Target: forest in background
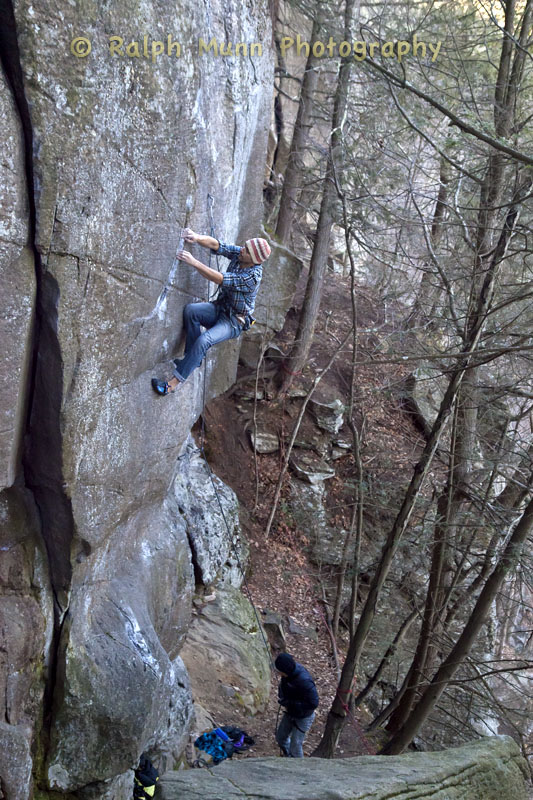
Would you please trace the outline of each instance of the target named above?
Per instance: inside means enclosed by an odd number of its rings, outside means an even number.
[[[344,402],[352,441],[352,494],[328,621],[341,653],[338,688],[316,756],[333,757],[347,714],[362,704],[385,674],[407,632],[413,643],[410,662],[399,677],[390,700],[368,726],[383,731],[382,754],[401,753],[438,712],[452,742],[465,732],[509,732],[531,753],[532,604],[531,535],[533,523],[533,382],[531,370],[532,274],[532,83],[533,1],[346,3],[284,3],[275,7],[277,55],[275,110],[265,189],[267,225],[271,235],[305,258],[310,266],[298,325],[274,379],[279,399],[305,378],[313,392],[337,357],[350,366]],[[379,501],[372,477],[372,461],[378,457],[366,424],[360,378],[364,369],[389,365],[407,365],[417,383],[438,388],[439,409],[423,431],[424,441],[395,494],[382,500],[392,519],[380,532],[379,554],[361,582],[366,512]],[[365,688],[353,691],[400,547],[416,547],[419,572],[410,584],[394,587],[409,608],[399,628],[382,645],[383,657]],[[348,279],[351,318],[348,330],[321,371],[314,371],[309,363],[324,285],[336,271]],[[401,308],[373,356],[362,355],[359,319],[364,287],[370,288],[383,307]],[[284,456],[266,527],[266,536],[276,524],[280,495],[300,416]],[[329,41],[356,43],[359,57],[324,56],[321,45]],[[400,43],[413,43],[413,37],[434,47],[398,59]],[[287,42],[298,38],[310,44],[297,55]]]

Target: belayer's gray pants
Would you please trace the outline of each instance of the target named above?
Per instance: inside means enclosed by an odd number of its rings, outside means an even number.
[[[276,740],[281,749],[288,755],[298,758],[303,758],[303,741],[314,720],[315,716],[314,712],[309,716],[302,718],[295,718],[290,716],[285,712],[277,729],[276,734]]]

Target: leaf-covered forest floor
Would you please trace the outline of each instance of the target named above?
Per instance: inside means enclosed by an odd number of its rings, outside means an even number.
[[[288,503],[290,472],[286,475],[280,506],[268,540],[264,534],[283,455],[283,443],[289,439],[302,398],[276,400],[271,378],[262,378],[276,367],[276,361],[264,361],[257,386],[264,394],[254,408],[258,427],[279,433],[282,450],[255,458],[249,438],[253,429],[255,372],[240,366],[237,383],[227,393],[211,402],[205,410],[205,452],[215,473],[236,492],[241,506],[241,526],[251,546],[247,585],[260,615],[265,610],[278,612],[283,618],[288,651],[310,670],[321,696],[317,717],[304,745],[304,753],[309,756],[320,740],[325,720],[336,690],[337,676],[326,620],[324,602],[326,587],[331,584],[333,570],[310,560],[310,538],[313,533],[301,524]],[[380,543],[397,509],[397,501],[410,479],[412,467],[425,441],[402,405],[400,387],[410,370],[405,363],[379,364],[375,361],[386,358],[390,336],[394,338],[407,309],[399,305],[385,312],[372,288],[357,288],[358,369],[355,420],[359,431],[364,423],[363,462],[367,492],[361,564],[372,566]],[[317,370],[325,367],[351,325],[352,313],[349,281],[329,274],[325,282],[320,316],[305,374],[295,379],[293,386],[308,389]],[[274,675],[267,709],[253,718],[225,695],[218,708],[207,708],[221,724],[239,724],[257,740],[250,756],[279,755],[274,736],[277,712],[277,679]],[[354,460],[351,453],[333,462],[337,474],[326,482],[328,523],[340,530],[349,528],[354,492]],[[372,718],[367,710],[358,709],[356,722],[347,722],[336,754],[341,757],[374,752],[379,748],[379,739],[362,737],[362,727]],[[351,377],[351,346],[344,347],[324,381],[324,388],[347,404]],[[297,310],[303,299],[301,290],[296,296],[284,329],[275,341],[286,352],[297,326]],[[298,438],[320,440],[324,435],[307,413]],[[395,632],[399,618],[392,611],[390,623],[382,616],[383,652]],[[288,633],[287,617],[313,632],[310,637]],[[350,441],[352,436],[345,422],[337,437]],[[346,636],[338,645],[341,664],[346,647]],[[358,676],[357,689],[364,686],[370,673]],[[366,575],[362,574],[359,603],[364,596]]]

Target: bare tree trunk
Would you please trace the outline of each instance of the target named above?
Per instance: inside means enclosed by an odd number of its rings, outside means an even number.
[[[435,276],[429,269],[429,263],[428,268],[423,274],[413,308],[406,321],[406,327],[414,327],[423,319],[428,320],[432,319],[436,309],[439,288],[435,284]],[[439,189],[434,211],[430,236],[431,248],[436,247],[441,239],[443,234],[448,203],[448,188],[451,177],[451,165],[448,159],[442,154],[440,162]]]
[[[349,608],[349,622],[350,638],[353,638],[356,628],[356,616],[359,582],[360,560],[360,556],[363,528],[364,492],[363,470],[361,454],[361,446],[360,439],[352,419],[349,425],[351,429],[354,443],[354,453],[356,464],[356,477],[358,486],[357,503],[357,519],[355,533],[354,550],[354,554],[352,562],[352,573],[351,592]]]
[[[448,543],[459,518],[462,504],[469,493],[469,477],[476,440],[477,414],[476,389],[476,370],[471,370],[461,387],[457,437],[457,471],[451,465],[448,478],[445,521],[444,526],[436,522],[431,569],[423,624],[413,662],[409,671],[409,678],[402,697],[386,728],[394,733],[399,731],[410,716],[416,696],[420,694],[427,675],[433,671],[432,654],[443,626],[445,606],[449,599],[442,573]],[[516,220],[518,189],[506,219],[497,246],[493,249],[495,222],[504,184],[504,161],[501,153],[490,153],[487,172],[481,189],[477,230],[477,243],[468,316],[465,325],[465,336],[468,337],[471,326],[476,327],[478,323],[476,307],[480,284],[488,265],[503,256]],[[515,91],[510,87],[517,74],[511,64],[509,41],[506,37],[502,46],[498,82],[495,92],[495,128],[500,136],[508,136],[513,117]],[[506,7],[506,29],[514,31],[514,2]],[[443,519],[443,503],[439,502],[439,518]],[[456,540],[456,547],[462,543]]]
[[[438,519],[435,526],[429,584],[426,596],[425,611],[417,645],[411,666],[408,672],[409,677],[408,682],[402,685],[402,693],[395,711],[391,715],[387,728],[388,732],[395,732],[403,723],[409,714],[417,696],[425,681],[430,644],[435,634],[436,619],[440,606],[440,601],[443,591],[443,574],[449,546],[450,499],[451,486],[439,499],[437,515]]]
[[[471,300],[472,312],[465,345],[458,359],[458,364],[453,371],[436,419],[419,462],[416,466],[399,513],[383,547],[380,562],[372,580],[366,602],[361,614],[357,628],[350,644],[342,672],[338,691],[327,718],[325,730],[321,741],[314,752],[315,757],[333,757],[345,717],[344,704],[339,695],[350,699],[354,676],[376,612],[377,602],[399,543],[407,527],[417,498],[437,447],[463,378],[478,344],[493,297],[496,278],[516,221],[519,206],[513,204],[509,210],[498,244],[492,251],[492,258],[485,270],[483,281],[477,298]],[[517,190],[514,197],[518,205],[531,184],[528,178]]]
[[[401,701],[407,687],[411,682],[412,667],[412,663],[404,679],[400,688],[389,703],[372,721],[367,727],[367,731],[372,731],[380,727],[382,727],[395,710]]]
[[[349,400],[347,412],[347,423],[352,434],[353,452],[356,470],[356,489],[354,495],[354,503],[349,530],[346,535],[342,554],[337,583],[337,591],[334,609],[334,635],[338,635],[338,628],[345,575],[348,561],[348,551],[355,534],[354,555],[352,561],[352,567],[353,571],[350,604],[350,632],[352,637],[355,629],[355,612],[357,601],[360,547],[362,534],[364,493],[363,488],[363,470],[361,454],[361,438],[355,424],[354,417],[357,377],[358,337],[358,325],[357,302],[355,279],[355,262],[351,246],[346,199],[338,180],[338,174],[334,171],[334,178],[337,190],[342,202],[344,227],[346,246],[350,264],[350,276],[352,323],[352,355]]]
[[[330,758],[334,754],[345,717],[344,702],[340,700],[339,694],[349,699],[354,676],[376,612],[377,602],[399,543],[406,529],[416,501],[437,447],[443,430],[448,418],[470,356],[477,345],[481,327],[478,334],[469,345],[469,350],[463,353],[460,366],[453,374],[444,397],[436,420],[421,457],[416,466],[399,513],[383,547],[380,562],[372,580],[366,602],[364,606],[354,635],[351,641],[342,672],[338,691],[327,718],[325,730],[321,741],[312,755]]]
[[[443,627],[443,615],[447,598],[451,572],[450,553],[453,540],[457,538],[460,525],[459,521],[462,507],[470,492],[469,482],[476,441],[477,415],[476,388],[476,368],[467,372],[461,386],[455,410],[452,434],[452,444],[446,489],[439,499],[437,505],[437,517],[434,528],[431,565],[423,619],[418,642],[409,672],[409,683],[403,686],[403,695],[388,723],[387,730],[393,733],[401,727],[407,718],[429,675],[434,671],[435,652]]]
[[[506,546],[499,562],[483,587],[473,610],[457,642],[438,670],[417,706],[398,732],[381,751],[382,754],[397,754],[402,752],[412,740],[431,712],[441,695],[469,652],[490,610],[492,604],[506,577],[517,565],[523,546],[533,527],[533,498],[528,504],[521,518],[517,524]]]
[[[396,634],[392,642],[389,646],[376,670],[364,688],[354,699],[353,708],[360,706],[373,689],[378,682],[384,670],[396,652],[398,647],[401,643],[409,630],[413,622],[418,615],[419,611],[415,608],[403,622]]]
[[[349,530],[345,532],[345,537],[336,582],[336,591],[332,619],[332,632],[334,637],[338,636],[339,622],[342,604],[342,598],[344,583],[348,561],[349,547],[352,541],[356,523],[358,507],[359,503],[356,490],[355,500],[353,504]]]
[[[327,264],[331,231],[334,218],[334,208],[337,194],[334,179],[335,171],[339,171],[343,146],[343,127],[345,120],[349,83],[349,76],[354,60],[348,57],[341,60],[334,101],[331,136],[325,175],[323,193],[305,295],[296,336],[289,355],[283,363],[278,377],[279,391],[286,392],[291,385],[294,375],[300,373],[307,360],[312,341],[321,299],[323,282]],[[354,10],[357,0],[346,0],[344,19],[344,39],[350,42]]]
[[[320,60],[313,55],[313,45],[319,38],[321,23],[320,17],[314,17],[309,54],[306,64],[299,103],[282,190],[275,234],[282,244],[287,244],[296,211],[302,176],[305,169],[304,155],[309,135],[313,106],[313,99],[316,89],[318,74],[316,67]]]

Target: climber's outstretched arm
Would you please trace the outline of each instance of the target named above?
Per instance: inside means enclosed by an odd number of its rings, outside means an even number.
[[[202,276],[218,285],[222,284],[223,278],[223,274],[205,265],[193,257],[188,251],[181,250],[176,253],[178,259],[195,268]],[[208,239],[212,237],[204,237]]]
[[[207,235],[202,235],[195,233],[191,228],[186,228],[184,231],[184,241],[191,243],[196,243],[203,247],[208,248],[216,252],[219,248],[219,244],[218,240],[211,236]]]

